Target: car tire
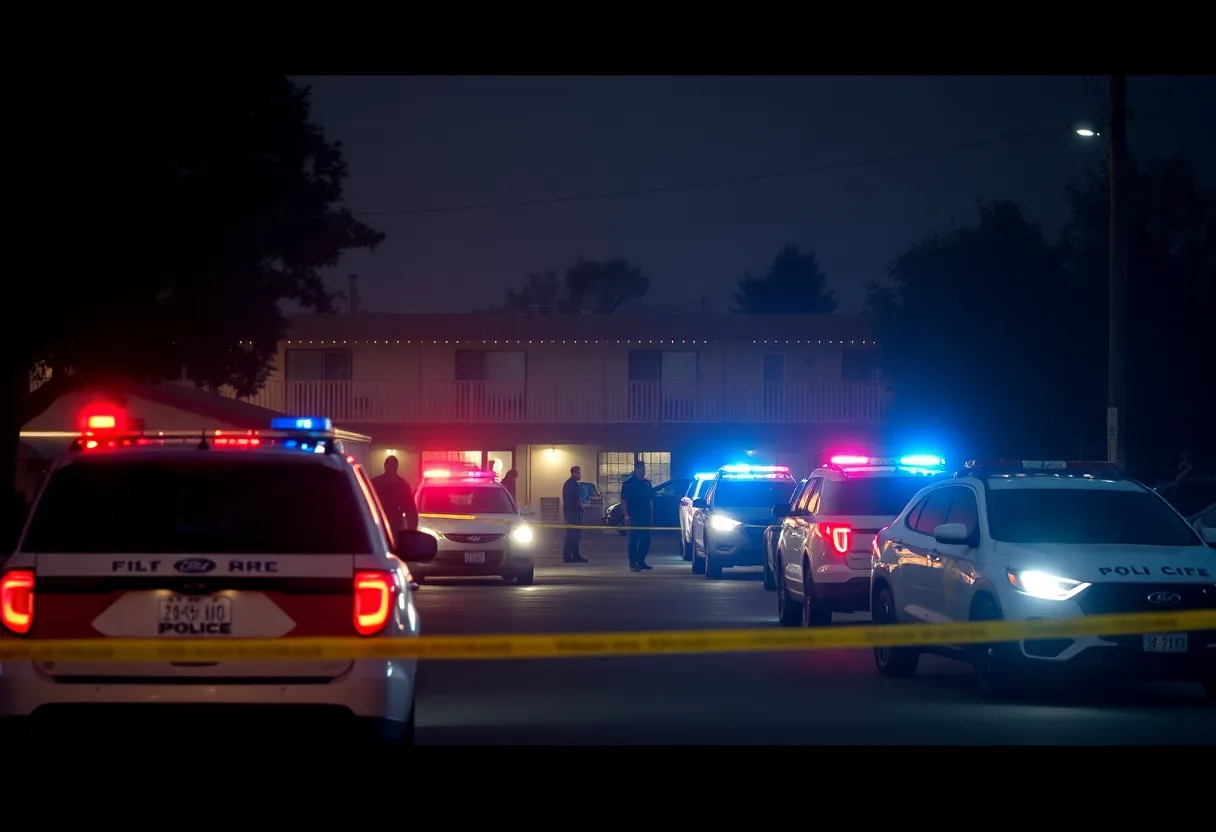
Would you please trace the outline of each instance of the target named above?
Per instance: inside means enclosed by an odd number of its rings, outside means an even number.
[[[801,625],[806,628],[830,626],[832,622],[832,613],[822,602],[815,598],[813,582],[809,579],[810,569],[804,562],[803,579],[804,599],[802,604],[801,619]]]
[[[695,575],[703,575],[706,571],[706,559],[698,555],[696,551],[695,544],[690,544],[692,548],[692,559],[691,557],[692,573]]]
[[[776,579],[777,585],[776,589],[777,613],[779,624],[785,627],[795,627],[801,625],[802,615],[801,604],[789,597],[788,590],[781,565],[780,558],[776,564],[778,568]]]
[[[776,585],[773,573],[769,567],[769,561],[768,554],[766,551],[765,556],[765,560],[763,568],[763,586],[766,591],[775,591]]]
[[[708,580],[714,580],[721,579],[723,571],[723,567],[720,560],[717,560],[712,557],[707,547],[705,557],[705,574]]]
[[[683,540],[681,535],[681,553],[682,559],[686,562],[692,561],[692,545],[690,542]]]
[[[915,674],[918,667],[920,654],[916,649],[904,647],[875,647],[874,652],[875,667],[880,675],[889,678],[910,678]],[[889,587],[884,587],[873,602],[872,613],[873,623],[877,625],[894,625],[898,623],[892,592]]]
[[[531,564],[517,572],[514,577],[517,585],[524,586],[529,586],[534,584],[534,565]]]
[[[973,660],[976,673],[977,686],[981,694],[988,698],[997,700],[1022,698],[1028,691],[1028,680],[1015,652],[1016,647],[1009,644],[999,643],[978,645]],[[981,599],[972,616],[972,621],[998,621],[1003,619],[996,602],[990,599]]]

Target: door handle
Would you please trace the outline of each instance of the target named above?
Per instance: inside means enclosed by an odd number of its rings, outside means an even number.
[[[929,558],[932,562],[936,563],[941,561],[941,553],[937,550],[931,550],[929,554]]]

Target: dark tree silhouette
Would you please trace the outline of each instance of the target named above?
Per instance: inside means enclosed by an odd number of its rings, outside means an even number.
[[[558,312],[563,313],[590,312],[596,314],[609,314],[616,311],[627,301],[641,299],[649,290],[650,280],[639,267],[621,258],[604,261],[591,261],[580,258],[565,271],[564,279],[559,280],[556,270],[532,274],[521,288],[507,290],[503,304],[487,311],[498,313]]]
[[[1063,277],[1060,252],[1013,202],[980,204],[978,223],[929,236],[898,256],[889,268],[889,284],[870,283],[865,308],[876,317],[881,374],[895,391],[901,431],[926,433],[953,443],[957,453],[1003,454],[1022,459],[1033,453],[1065,454],[1054,458],[1075,458],[1079,439],[1090,415],[1071,407],[1079,366],[1072,358],[1082,349],[1095,349],[1075,326],[1080,292]]]
[[[1144,477],[1169,477],[1181,452],[1188,445],[1206,467],[1216,463],[1212,424],[1216,422],[1216,384],[1212,380],[1212,362],[1216,352],[1216,333],[1211,325],[1216,318],[1216,194],[1200,185],[1194,167],[1183,157],[1129,163],[1127,179],[1128,245],[1129,258],[1126,329],[1127,381],[1126,412],[1120,420],[1127,433],[1129,465]],[[1091,347],[1078,355],[1085,364],[1085,409],[1098,431],[1106,405],[1107,314],[1109,262],[1109,171],[1104,168],[1071,183],[1066,191],[1071,215],[1063,230],[1062,241],[1068,273],[1083,289],[1084,308],[1072,325],[1085,328]]]
[[[70,213],[61,217],[71,241],[59,254],[58,273],[23,285],[24,307],[40,311],[36,325],[13,327],[4,356],[7,386],[4,396],[0,469],[14,483],[19,430],[60,396],[81,386],[121,379],[154,382],[185,375],[206,387],[230,386],[247,394],[263,385],[287,323],[279,304],[284,301],[321,312],[332,312],[337,295],[325,289],[321,270],[337,265],[347,249],[375,249],[384,235],[358,221],[341,203],[346,169],[340,143],[330,142],[311,120],[309,92],[281,76],[217,73],[203,78],[154,75],[90,78],[90,91],[61,106],[75,123],[76,152],[55,158],[55,174],[70,182]]]
[[[738,288],[733,296],[734,306],[731,312],[755,314],[830,314],[838,308],[833,291],[827,289],[825,276],[813,251],[802,251],[797,245],[787,244],[776,255],[763,277],[757,278],[747,274],[738,282]]]

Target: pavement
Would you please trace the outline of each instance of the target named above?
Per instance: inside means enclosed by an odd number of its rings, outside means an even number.
[[[1216,713],[1197,684],[1140,685],[1074,692],[1042,702],[1010,704],[987,701],[977,693],[969,667],[943,659],[923,657],[916,678],[892,681],[877,676],[869,650],[826,651],[582,659],[426,663],[420,671],[417,723],[419,744],[1200,744],[1216,743]],[[655,535],[648,574],[628,572],[624,539],[614,534],[584,532],[582,550],[589,564],[562,564],[558,538],[542,543],[535,585],[524,587],[477,579],[428,579],[416,594],[425,634],[518,633],[776,627],[775,594],[763,590],[759,570],[730,570],[717,582],[698,576],[677,556],[675,538]],[[869,621],[868,615],[837,616],[836,626]]]

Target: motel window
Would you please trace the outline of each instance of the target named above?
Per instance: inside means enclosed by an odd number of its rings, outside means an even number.
[[[646,464],[646,476],[652,484],[657,485],[670,479],[671,459],[671,452],[618,452],[603,452],[599,453],[598,477],[599,485],[606,504],[615,503],[620,499],[621,490],[624,480],[631,476],[635,462],[640,461]]]
[[[331,350],[289,349],[285,352],[285,380],[290,381],[352,381],[353,360],[350,350]]]
[[[522,382],[526,380],[526,353],[522,351],[457,350],[455,354],[455,380],[467,382]]]

